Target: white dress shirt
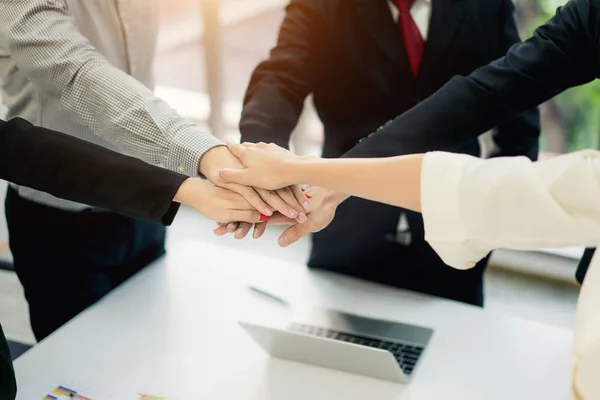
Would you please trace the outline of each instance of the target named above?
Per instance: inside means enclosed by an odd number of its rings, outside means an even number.
[[[411,15],[417,26],[421,34],[422,38],[426,41],[428,36],[428,32],[430,23],[432,7],[431,0],[415,0],[410,10]],[[389,0],[388,2],[392,14],[393,20],[397,23],[399,19],[399,12],[397,7],[393,0]]]
[[[191,122],[182,118],[168,105],[153,95],[153,64],[159,23],[160,0],[0,0],[0,78],[3,100],[8,108],[7,118],[21,117],[37,125],[67,133],[117,151],[126,152],[147,161],[189,175],[197,175],[199,160],[205,152],[221,143],[214,137]],[[82,209],[87,206],[58,199],[48,194],[23,187],[16,187],[21,196],[40,203],[72,210]]]
[[[470,268],[493,249],[500,248],[523,250],[578,245],[589,247],[600,247],[600,151],[586,150],[535,163],[524,157],[501,158],[484,160],[469,156],[437,152],[426,154],[423,164],[421,179],[421,199],[426,239],[448,265],[461,269]],[[579,297],[575,330],[575,342],[573,362],[573,391],[575,400],[600,400],[600,256],[596,254],[587,272]]]
[[[410,10],[411,15],[419,30],[424,41],[427,41],[432,9],[431,0],[415,0]],[[398,244],[404,246],[409,246],[412,242],[413,239],[406,215],[403,211],[400,216],[396,230],[396,236],[392,239]],[[394,0],[388,0],[388,3],[393,20],[398,24],[399,16],[399,11]]]

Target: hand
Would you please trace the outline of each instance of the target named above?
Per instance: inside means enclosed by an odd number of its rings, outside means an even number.
[[[349,196],[318,187],[313,187],[306,190],[305,193],[313,210],[308,216],[307,222],[298,225],[296,221],[278,213],[274,214],[266,223],[257,224],[252,237],[259,238],[264,232],[266,225],[292,225],[279,237],[278,242],[280,246],[285,247],[295,242],[307,234],[317,232],[327,227],[334,217],[337,207]],[[236,239],[241,239],[247,235],[248,230],[243,231],[234,224],[220,224],[214,231],[219,237],[228,233],[235,232]]]
[[[216,187],[206,183],[199,178],[188,178],[182,184],[174,197],[174,201],[192,206],[202,213],[205,217],[212,220],[226,223],[233,221],[243,221],[250,224],[265,221],[269,218],[258,211],[247,201],[240,195],[229,190]]]
[[[233,233],[235,239],[244,239],[248,234],[252,225],[241,223],[217,223],[217,228],[213,229],[213,233],[218,236],[223,236],[229,233]],[[254,224],[254,228],[252,236],[255,239],[259,239],[263,235],[265,231],[267,226],[267,222],[262,222]],[[287,221],[292,221],[289,223],[296,223],[296,220],[283,216],[279,213],[275,213],[271,218],[279,216]]]
[[[234,183],[227,183],[216,179],[218,175],[217,171],[224,168],[236,169],[244,169],[244,166],[237,157],[230,152],[226,147],[221,146],[212,149],[203,156],[200,162],[199,170],[216,185],[226,188],[242,195],[251,204],[264,214],[270,217],[275,210],[290,218],[294,218],[301,223],[306,220],[306,214],[310,209],[308,203],[305,204],[305,199],[299,187],[286,187],[276,191],[271,191],[260,189],[254,189],[251,187]]]
[[[247,143],[239,144],[228,140],[227,144],[229,149],[246,167],[246,169],[230,169],[222,170],[218,172],[217,180],[224,183],[232,183],[257,187],[265,189],[276,190],[294,183],[290,181],[290,171],[294,166],[294,164],[307,157],[300,157],[274,144],[256,143]]]
[[[334,218],[337,207],[348,197],[347,195],[319,187],[311,187],[304,192],[310,199],[310,204],[313,211],[309,214],[306,222],[302,224],[298,224],[291,220],[281,216],[274,216],[268,220],[268,224],[293,224],[278,238],[278,244],[282,247],[286,247],[294,243],[307,234],[318,232],[322,230],[328,226]]]

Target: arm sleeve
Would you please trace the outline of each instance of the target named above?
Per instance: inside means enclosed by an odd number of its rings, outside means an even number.
[[[0,0],[0,48],[8,52],[18,67],[40,92],[59,99],[62,106],[90,128],[96,134],[121,146],[131,154],[153,164],[160,164],[169,169],[196,176],[200,159],[205,152],[222,143],[209,133],[203,132],[194,124],[182,118],[163,101],[156,97],[147,87],[114,66],[100,54],[78,30],[68,9],[63,0]]]
[[[469,156],[437,152],[427,154],[424,159],[421,176],[421,200],[425,231],[425,238],[447,264],[460,269],[469,268],[495,248],[526,250],[578,245],[596,246],[600,234],[600,152],[588,150],[561,156],[535,164],[525,157],[499,158],[484,160]]]
[[[433,150],[450,150],[464,141],[471,139],[567,89],[594,80],[598,69],[598,0],[570,0],[556,12],[555,16],[537,29],[532,37],[525,42],[514,45],[504,57],[476,70],[467,77],[454,77],[435,94],[387,124],[347,153],[344,157],[377,157],[426,152]]]
[[[107,209],[132,217],[146,219],[167,225],[171,223],[180,205],[171,202],[186,176],[158,167],[146,163],[133,157],[125,156],[102,147],[64,134],[42,128],[35,127],[24,120],[16,118],[6,122],[0,122],[0,178],[14,183],[43,191],[58,197]]]
[[[497,126],[493,133],[493,140],[496,145],[490,157],[505,156],[515,156],[524,155],[534,161],[537,159],[539,149],[540,119],[539,111],[537,107],[533,107],[508,119]],[[521,41],[518,32],[514,16],[515,8],[512,0],[502,0],[502,7],[500,15],[502,14],[497,57],[502,57],[509,51],[512,46]]]
[[[313,90],[316,65],[316,44],[320,36],[320,17],[314,5],[315,0],[292,0],[286,10],[286,14],[281,25],[276,46],[271,50],[269,58],[258,65],[252,75],[245,97],[240,126],[243,141],[275,143],[285,148],[289,148],[289,139],[302,111],[305,98]]]

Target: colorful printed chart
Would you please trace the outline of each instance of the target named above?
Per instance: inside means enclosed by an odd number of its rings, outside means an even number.
[[[71,388],[72,386],[67,387],[67,386],[60,385],[41,399],[44,400],[67,400],[65,399],[74,400],[111,400],[115,399],[132,400],[168,400],[167,398],[158,396],[141,394],[131,396],[123,393],[116,395],[111,394],[107,397],[97,394],[92,397],[86,396]]]
[[[92,399],[84,396],[71,389],[64,386],[59,386],[50,393],[48,394],[41,400],[59,400],[61,399],[92,400]]]

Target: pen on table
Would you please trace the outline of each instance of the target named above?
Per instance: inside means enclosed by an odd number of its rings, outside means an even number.
[[[280,297],[253,286],[249,286],[248,289],[253,292],[271,300],[280,303],[281,305],[288,306],[289,302],[285,300]]]

